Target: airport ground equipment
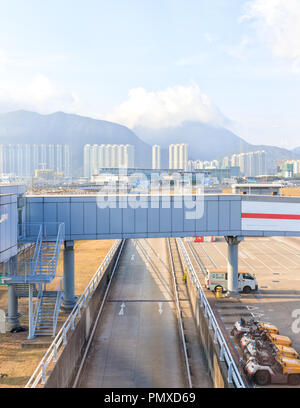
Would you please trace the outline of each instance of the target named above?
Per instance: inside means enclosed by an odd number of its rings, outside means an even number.
[[[246,366],[246,370],[248,375],[250,379],[253,379],[256,384],[263,386],[270,384],[281,384],[300,385],[300,360],[291,358],[277,356],[276,358],[270,359],[268,364],[262,365],[256,360],[249,360]]]
[[[300,361],[298,352],[292,346],[292,342],[289,337],[281,335],[277,327],[270,323],[255,320],[253,318],[248,321],[242,318],[233,325],[231,333],[239,343],[240,347],[241,359],[243,360],[245,371],[249,378],[259,385],[264,386],[272,383],[277,384],[285,384],[296,385],[300,384]]]
[[[241,318],[240,321],[235,322],[235,323],[232,330],[231,331],[231,335],[235,337],[239,340],[240,340],[243,335],[247,333],[255,333],[255,331],[260,332],[265,330],[270,333],[279,334],[279,332],[278,328],[270,323],[255,320],[254,318],[248,321],[248,322]]]
[[[284,357],[296,359],[299,359],[299,354],[294,348],[275,344],[261,341],[260,339],[255,343],[248,343],[244,350],[244,360],[246,363],[251,359],[267,360],[271,357]]]

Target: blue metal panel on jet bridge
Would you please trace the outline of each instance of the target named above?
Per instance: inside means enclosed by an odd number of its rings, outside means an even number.
[[[174,196],[142,196],[138,198],[134,195],[105,197],[88,195],[90,196],[27,196],[26,201],[26,222],[65,222],[66,240],[78,240],[120,238],[158,237],[221,236],[229,235],[252,236],[300,236],[300,197],[285,197],[237,195]]]
[[[157,237],[178,236],[241,235],[241,196],[225,195],[191,196],[144,196],[138,197],[133,195],[101,197],[90,196],[27,196],[26,201],[26,223],[41,222],[65,222],[65,240],[78,240],[120,238]]]

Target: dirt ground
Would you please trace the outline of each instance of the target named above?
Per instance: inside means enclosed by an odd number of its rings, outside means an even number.
[[[283,196],[300,196],[300,188],[295,188],[288,187],[284,188],[281,188],[280,191],[280,195]]]
[[[28,331],[23,331],[25,332],[0,334],[0,388],[23,388],[29,379],[53,340],[53,337],[42,338],[45,342],[45,346],[36,348],[34,347],[22,347],[22,343],[27,340]],[[89,283],[105,256],[116,241],[112,240],[98,240],[96,241],[79,241],[75,242],[75,295],[80,296]],[[18,310],[21,315],[19,320],[22,327],[28,328],[28,298],[20,298],[18,301]],[[58,287],[58,282],[63,276],[63,250],[61,250],[59,260],[56,277],[47,287],[47,290],[56,290]],[[7,314],[7,286],[0,286],[0,309],[3,309]],[[60,311],[57,332],[67,317],[68,313]]]

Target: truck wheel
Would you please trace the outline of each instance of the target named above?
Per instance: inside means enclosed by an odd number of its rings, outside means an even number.
[[[300,376],[297,374],[290,374],[288,378],[288,383],[291,385],[299,385],[300,383]]]
[[[249,294],[251,291],[251,287],[247,286],[246,285],[243,289],[243,293]]]
[[[270,383],[271,379],[269,372],[264,370],[260,370],[262,371],[258,371],[255,375],[255,381],[257,384],[262,386],[267,385]]]

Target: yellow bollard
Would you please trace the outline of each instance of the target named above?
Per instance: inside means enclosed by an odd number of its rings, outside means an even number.
[[[221,287],[216,287],[216,298],[221,298],[222,296],[221,297],[222,289]]]

